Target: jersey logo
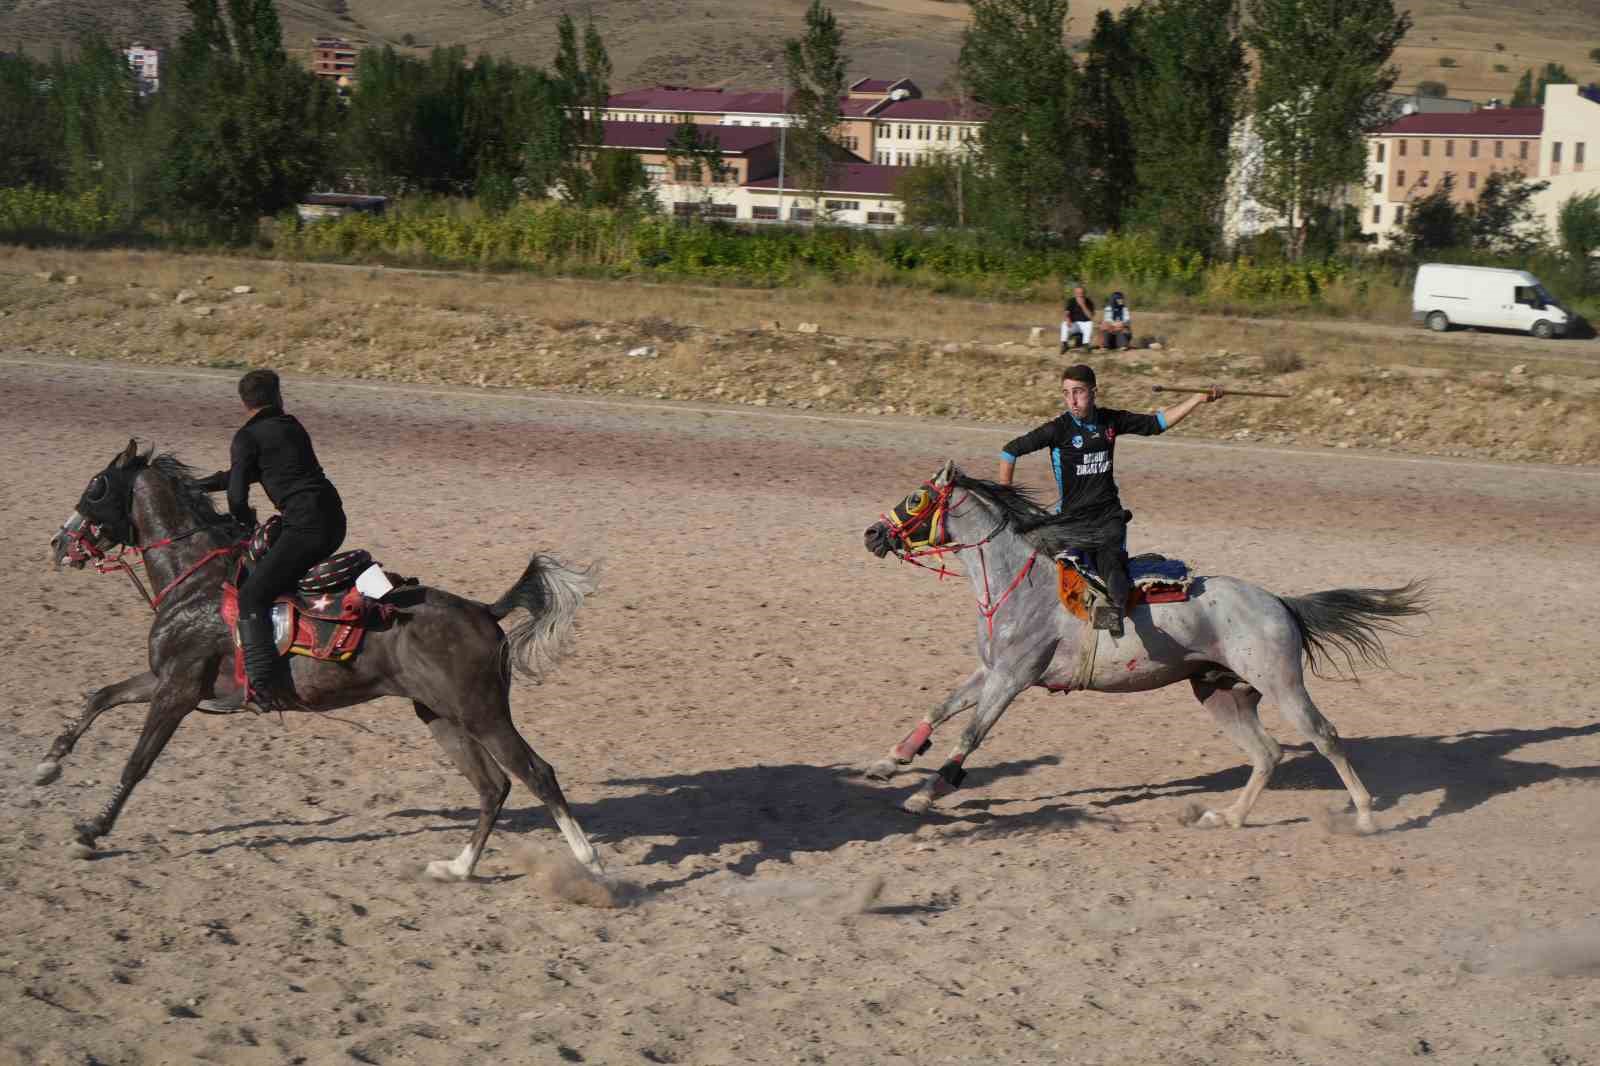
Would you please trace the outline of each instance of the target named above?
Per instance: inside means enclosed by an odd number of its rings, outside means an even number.
[[[1080,435],[1075,435],[1072,439],[1071,443],[1073,448],[1078,449],[1082,449],[1084,442],[1084,438]]]
[[[1115,430],[1109,426],[1105,431],[1105,436],[1107,441],[1113,440],[1115,435]]]

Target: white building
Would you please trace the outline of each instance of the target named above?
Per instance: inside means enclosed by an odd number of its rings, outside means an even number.
[[[144,96],[158,91],[160,71],[160,50],[146,47],[136,42],[125,49],[125,56],[138,81],[140,95]]]

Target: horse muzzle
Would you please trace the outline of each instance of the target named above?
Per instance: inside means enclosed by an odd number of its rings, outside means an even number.
[[[885,557],[890,553],[898,550],[899,536],[884,522],[878,522],[864,531],[864,544],[867,550],[880,559]]]
[[[94,558],[105,555],[113,545],[100,526],[90,522],[79,513],[75,511],[51,540],[52,566],[58,571],[64,563],[75,569],[82,569]]]

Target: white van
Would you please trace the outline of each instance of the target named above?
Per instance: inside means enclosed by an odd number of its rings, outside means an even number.
[[[1429,328],[1440,333],[1456,325],[1524,331],[1539,338],[1566,335],[1571,317],[1532,274],[1519,270],[1429,263],[1419,266],[1413,294],[1413,321],[1425,322]]]

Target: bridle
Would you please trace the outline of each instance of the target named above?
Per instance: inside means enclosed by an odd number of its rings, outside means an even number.
[[[952,479],[941,486],[931,481],[924,482],[925,498],[916,508],[905,508],[905,519],[893,512],[880,515],[891,531],[890,549],[900,560],[935,573],[940,580],[959,573],[948,568],[943,557],[971,549],[977,549],[984,591],[977,599],[977,607],[986,624],[989,637],[993,636],[994,618],[1000,608],[1029,575],[1039,553],[1035,549],[998,598],[992,596],[984,548],[1008,524],[1002,516],[994,528],[980,540],[968,543],[941,542],[948,513],[966,502],[971,492],[951,502],[955,484]],[[926,538],[914,539],[914,534],[925,526],[928,530]],[[919,559],[929,557],[936,559],[936,565],[923,564]],[[902,549],[893,547],[896,539],[906,547]]]
[[[81,527],[62,531],[68,543],[66,561],[77,563],[92,563],[97,573],[104,574],[124,572],[152,610],[157,611],[164,600],[183,583],[203,567],[216,559],[234,555],[241,549],[242,543],[212,549],[182,571],[152,596],[135,570],[145,566],[144,556],[149,552],[169,547],[202,532],[205,527],[197,526],[185,532],[144,545],[124,545],[112,556],[97,543],[105,536],[101,526],[85,518]]]

